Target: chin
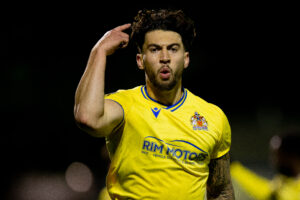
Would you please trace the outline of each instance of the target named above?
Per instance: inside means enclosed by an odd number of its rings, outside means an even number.
[[[156,87],[162,90],[169,90],[173,89],[176,85],[177,84],[176,81],[172,81],[168,80],[169,81],[161,81],[155,84]]]

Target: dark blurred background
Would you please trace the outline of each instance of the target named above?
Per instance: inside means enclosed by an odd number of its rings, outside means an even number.
[[[271,177],[273,170],[269,163],[269,140],[272,135],[299,125],[300,117],[298,71],[299,63],[296,51],[296,13],[293,5],[286,5],[271,3],[252,3],[234,4],[200,3],[196,4],[191,0],[181,3],[166,3],[116,2],[92,4],[81,2],[75,5],[46,4],[40,5],[13,5],[1,8],[8,13],[3,17],[0,30],[1,96],[1,182],[1,199],[96,199],[100,188],[104,186],[108,162],[103,156],[102,146],[106,143],[103,138],[93,138],[82,131],[76,126],[73,115],[74,96],[77,85],[84,71],[91,48],[105,32],[117,26],[131,21],[139,9],[146,8],[173,7],[182,9],[195,20],[198,36],[191,54],[191,63],[184,75],[184,86],[204,99],[221,107],[228,117],[232,130],[232,160],[238,160],[266,177]],[[135,60],[135,48],[131,44],[127,49],[123,49],[108,58],[108,65],[106,77],[106,92],[112,92],[120,88],[125,89],[144,84],[144,73],[138,70]],[[91,174],[91,188],[79,190],[83,178],[74,176],[68,179],[67,175],[73,165],[79,174]],[[78,188],[72,186],[70,179],[77,183]],[[45,194],[35,192],[46,190]]]

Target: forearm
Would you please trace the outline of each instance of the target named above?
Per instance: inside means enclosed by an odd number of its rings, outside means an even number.
[[[76,121],[80,128],[93,135],[98,136],[106,136],[112,132],[114,128],[123,118],[123,111],[119,105],[113,102],[105,102],[104,97],[105,70],[106,66],[106,58],[119,48],[124,48],[128,45],[129,37],[127,33],[121,32],[130,27],[130,24],[126,24],[117,27],[107,32],[96,44],[91,51],[85,71],[78,85],[75,96],[74,115]]]
[[[79,123],[88,124],[92,126],[96,124],[98,119],[104,114],[104,91],[105,73],[106,57],[105,53],[98,49],[94,48],[91,52],[85,71],[78,85],[75,95],[75,101],[74,112],[75,118]]]
[[[233,187],[231,183],[231,182],[227,184],[228,185],[222,188],[216,188],[216,191],[212,190],[209,192],[208,192],[207,196],[207,200],[233,200],[235,199]]]
[[[209,175],[207,183],[207,199],[210,200],[233,200],[235,199],[234,192],[231,179],[230,170],[230,157],[228,152],[227,154],[226,154],[220,158],[211,160],[211,162],[209,165]]]

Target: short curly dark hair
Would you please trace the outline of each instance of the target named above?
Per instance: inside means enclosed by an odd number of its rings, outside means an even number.
[[[181,36],[185,51],[189,51],[193,43],[196,33],[194,22],[192,19],[185,15],[183,11],[179,9],[175,10],[171,9],[144,9],[139,11],[137,15],[135,16],[134,21],[131,28],[132,30],[131,35],[131,39],[137,47],[139,52],[141,52],[145,37],[145,34],[150,31],[157,30],[168,30],[176,32],[180,34]]]

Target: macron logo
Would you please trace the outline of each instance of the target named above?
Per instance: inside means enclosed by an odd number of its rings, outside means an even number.
[[[155,117],[157,118],[159,113],[160,113],[161,109],[159,109],[155,107],[154,109],[151,108],[152,111]]]

